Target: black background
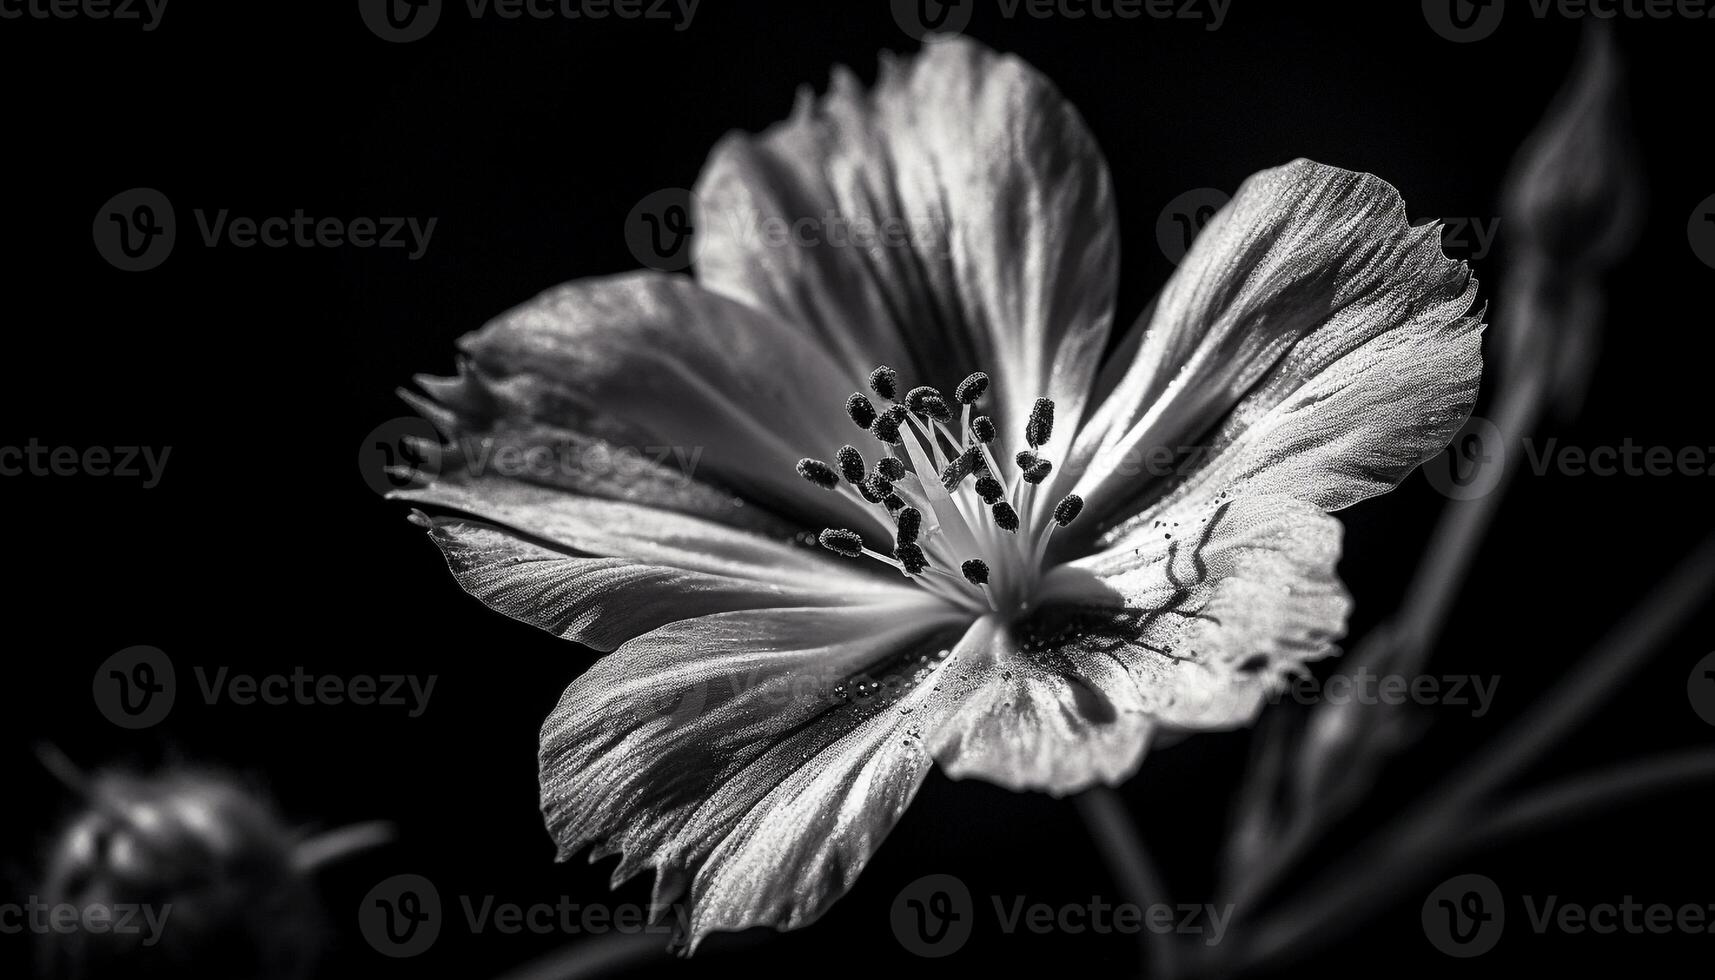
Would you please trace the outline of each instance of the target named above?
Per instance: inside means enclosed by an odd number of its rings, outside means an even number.
[[[416,372],[447,373],[455,337],[550,285],[635,267],[622,232],[628,211],[655,189],[690,186],[708,149],[729,128],[757,130],[787,115],[797,85],[822,85],[836,62],[872,79],[879,49],[913,49],[882,3],[702,3],[688,31],[653,21],[480,21],[455,4],[425,41],[389,45],[365,30],[353,3],[217,4],[177,0],[156,31],[90,21],[0,20],[8,189],[2,225],[8,369],[0,394],[0,445],[172,446],[164,483],[151,491],[117,478],[4,478],[9,648],[3,685],[7,897],[27,894],[37,848],[73,804],[30,758],[31,742],[51,739],[87,766],[189,759],[251,773],[299,823],[394,818],[404,839],[324,879],[339,937],[326,976],[496,975],[560,944],[560,937],[469,935],[453,924],[426,958],[394,964],[368,950],[353,925],[358,898],[377,880],[407,870],[431,876],[444,896],[493,894],[503,902],[606,901],[606,866],[558,865],[536,810],[536,729],[588,654],[489,612],[458,589],[425,536],[367,486],[356,462],[367,432],[406,411],[391,392]],[[1172,269],[1153,242],[1162,205],[1192,187],[1234,188],[1250,172],[1300,156],[1379,174],[1400,188],[1413,217],[1492,217],[1504,166],[1559,84],[1577,44],[1577,23],[1532,18],[1517,0],[1495,37],[1461,46],[1434,35],[1415,2],[1332,4],[1237,1],[1219,32],[1198,21],[1008,20],[982,9],[967,33],[1033,62],[1082,110],[1114,173],[1125,252],[1120,316],[1128,323]],[[1708,528],[1712,479],[1524,475],[1470,578],[1434,671],[1499,675],[1500,703],[1484,720],[1442,711],[1428,744],[1395,767],[1374,810],[1383,815],[1503,724],[1622,615]],[[1068,802],[934,776],[852,892],[814,927],[757,943],[713,939],[690,965],[663,960],[647,969],[863,970],[915,976],[998,966],[1126,975],[1135,954],[1128,936],[1000,935],[990,915],[954,960],[918,960],[896,943],[886,917],[895,894],[920,874],[952,872],[975,893],[1059,904],[1120,896]],[[1707,293],[1715,277],[1686,244],[1691,210],[1715,189],[1715,156],[1702,132],[1715,21],[1622,22],[1652,206],[1638,250],[1614,278],[1605,344],[1584,414],[1552,433],[1580,444],[1710,445]],[[1686,791],[1462,862],[1510,890],[1579,901],[1714,902],[1705,792]],[[211,707],[184,696],[166,724],[139,735],[107,725],[90,701],[90,672],[115,650],[146,642],[177,661],[251,672],[436,673],[440,683],[422,719],[384,707]],[[1289,969],[1357,976],[1392,966],[1496,976],[1562,962],[1681,976],[1715,947],[1715,937],[1534,936],[1518,925],[1482,960],[1446,960],[1423,939],[1417,907],[1437,876],[1333,950]],[[1199,737],[1153,755],[1123,792],[1181,900],[1202,902],[1247,738],[1244,732]],[[1684,694],[1689,666],[1715,646],[1706,610],[1541,769],[1544,776],[1710,741]],[[1420,477],[1347,513],[1346,576],[1360,633],[1396,603],[1442,499]],[[222,208],[241,215],[436,216],[439,225],[420,262],[396,250],[203,248],[190,211]],[[137,185],[161,189],[179,210],[179,247],[159,270],[128,275],[109,267],[91,245],[91,219],[110,196]],[[20,937],[6,936],[0,973],[22,964]],[[1498,263],[1477,259],[1490,298]],[[612,900],[648,901],[636,881]]]

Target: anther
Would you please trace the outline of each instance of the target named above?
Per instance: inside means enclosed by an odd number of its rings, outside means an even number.
[[[982,372],[974,372],[962,381],[955,389],[955,398],[961,405],[971,405],[983,396],[989,386],[989,376]]]
[[[907,418],[906,409],[895,404],[880,414],[871,426],[871,434],[881,442],[892,445],[898,445],[902,442],[900,428]]]
[[[910,575],[917,575],[928,569],[929,563],[921,547],[915,544],[901,544],[894,549],[894,556],[903,566],[906,573]]]
[[[858,557],[864,553],[864,544],[860,535],[848,529],[824,529],[818,536],[818,541],[822,547],[846,557]]]
[[[896,513],[907,506],[902,497],[896,492],[885,496],[882,503],[890,513]]]
[[[1065,527],[1074,521],[1082,511],[1084,504],[1083,498],[1076,494],[1069,494],[1058,502],[1053,512],[1053,517],[1056,524],[1061,527]]]
[[[1025,469],[1022,475],[1025,482],[1032,485],[1038,485],[1045,481],[1052,472],[1053,464],[1047,460],[1038,459],[1035,464]]]
[[[897,374],[892,368],[885,366],[879,366],[872,371],[869,377],[869,384],[871,388],[878,396],[889,401],[896,401],[898,380]]]
[[[915,544],[921,529],[922,517],[921,513],[917,508],[907,506],[898,513],[896,520],[896,544],[901,545]]]
[[[961,568],[963,575],[971,584],[979,586],[986,585],[990,578],[990,569],[986,562],[980,559],[970,559],[963,562]]]
[[[863,489],[867,491],[865,495],[867,499],[871,494],[875,498],[872,502],[880,502],[893,492],[893,483],[879,474],[872,474],[864,480]]]
[[[972,420],[970,427],[971,434],[979,443],[986,444],[992,443],[996,436],[996,427],[992,419],[987,416],[979,416]]]
[[[898,481],[903,479],[907,472],[904,462],[897,457],[889,456],[884,456],[877,462],[877,470],[880,475],[890,481]]]
[[[931,386],[919,386],[908,393],[905,400],[906,407],[912,412],[925,416],[942,423],[950,422],[952,418],[951,412],[940,392]]]
[[[991,513],[996,524],[1003,530],[1009,532],[1016,532],[1020,526],[1018,515],[1010,503],[1003,500],[991,505]]]
[[[975,486],[976,491],[985,504],[995,505],[1005,494],[1004,486],[993,476],[984,476],[977,480]]]
[[[855,392],[847,399],[846,410],[848,415],[859,428],[868,429],[875,420],[877,413],[870,400],[859,392]]]
[[[837,452],[836,459],[842,476],[850,483],[854,485],[860,485],[865,480],[867,469],[861,453],[854,446],[846,445]]]
[[[1043,397],[1035,400],[1026,425],[1026,440],[1032,448],[1044,445],[1051,439],[1054,422],[1054,403],[1051,399]]]
[[[837,488],[839,481],[838,475],[830,465],[820,460],[809,458],[804,458],[796,465],[797,472],[806,480],[825,490],[832,490]]]

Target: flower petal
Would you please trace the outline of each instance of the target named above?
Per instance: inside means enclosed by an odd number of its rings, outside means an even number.
[[[757,138],[735,133],[716,148],[698,184],[697,275],[709,287],[803,325],[851,373],[882,362],[913,372],[912,382],[947,386],[975,368],[994,376],[995,419],[1012,439],[1020,438],[1032,399],[1054,397],[1065,420],[1078,419],[1110,328],[1117,274],[1117,227],[1106,163],[1079,116],[1046,79],[1017,58],[1000,56],[965,37],[934,43],[909,62],[885,57],[875,89],[866,94],[849,71],[837,71],[826,97],[801,96],[791,119]],[[1048,451],[1054,455],[1071,442],[1069,422]]]
[[[810,485],[794,471],[800,457],[829,455],[856,433],[842,411],[844,395],[856,383],[801,331],[769,315],[710,292],[683,277],[644,273],[573,282],[504,314],[460,343],[470,362],[466,378],[427,384],[460,429],[481,434],[498,427],[511,445],[569,430],[643,450],[671,452],[687,470],[676,482],[654,467],[642,467],[635,486],[556,472],[530,479],[591,492],[639,490],[644,498],[708,514],[717,510],[693,492],[699,484],[723,487],[807,526],[859,519],[882,523],[841,496]],[[455,460],[469,472],[477,467],[472,452],[461,452]]]
[[[1334,570],[1340,553],[1341,524],[1311,504],[1286,495],[1230,497],[1197,507],[1188,505],[1162,513],[1158,526],[1136,527],[1103,552],[1055,570],[1045,582],[1044,603],[1065,616],[1066,656],[1097,652],[1123,665],[1140,692],[1143,710],[1164,726],[1189,729],[1229,728],[1251,722],[1264,701],[1306,664],[1332,654],[1343,632],[1351,603]]]
[[[1165,493],[1171,481],[1142,474],[1155,450],[1194,451],[1189,470],[1229,449],[1243,452],[1244,462],[1228,467],[1228,482],[1283,468],[1255,492],[1287,492],[1333,510],[1389,489],[1453,436],[1472,407],[1480,369],[1480,317],[1470,315],[1477,287],[1465,264],[1444,256],[1436,226],[1410,227],[1397,191],[1377,178],[1301,160],[1251,177],[1228,206],[1211,220],[1153,308],[1140,348],[1127,373],[1085,426],[1062,474],[1061,490],[1083,494],[1095,529]],[[1228,485],[1217,481],[1200,484],[1203,491]]]
[[[770,609],[725,613],[674,623],[626,643],[572,683],[541,732],[542,810],[564,860],[593,843],[593,858],[619,853],[615,885],[652,866],[657,870],[653,901],[659,906],[684,900],[689,906],[684,942],[694,947],[707,933],[763,925],[792,929],[812,921],[848,888],[911,799],[931,763],[925,740],[951,695],[924,681],[958,660],[934,655],[964,630],[964,619],[944,604],[921,598],[912,602],[833,609]]]

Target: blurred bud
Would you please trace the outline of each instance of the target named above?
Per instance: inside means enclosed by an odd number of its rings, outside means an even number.
[[[1606,302],[1600,279],[1629,251],[1639,232],[1644,210],[1644,182],[1630,128],[1621,60],[1608,25],[1591,20],[1570,77],[1543,120],[1518,153],[1502,193],[1502,224],[1508,240],[1507,267],[1494,327],[1502,384],[1523,387],[1552,402],[1562,417],[1576,414],[1595,361]]]
[[[1592,20],[1571,75],[1545,117],[1515,157],[1502,197],[1503,222],[1515,248],[1529,249],[1553,261],[1582,268],[1608,268],[1624,256],[1637,236],[1643,209],[1643,184],[1636,149],[1631,136],[1622,69],[1610,28]]]
[[[312,976],[327,930],[314,882],[294,867],[294,837],[268,803],[224,776],[180,771],[151,776],[98,773],[82,789],[84,807],[50,845],[39,897],[47,905],[130,915],[137,930],[89,929],[51,932],[43,936],[42,976],[56,978],[207,976],[277,980]]]

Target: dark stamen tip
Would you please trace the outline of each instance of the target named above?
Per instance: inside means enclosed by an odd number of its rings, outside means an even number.
[[[1052,437],[1055,404],[1051,399],[1044,397],[1035,400],[1026,425],[1026,441],[1034,448],[1046,444]]]
[[[976,481],[975,488],[979,496],[985,504],[996,504],[1004,495],[1004,486],[992,476],[983,476]]]
[[[846,410],[848,415],[859,428],[868,429],[876,419],[877,413],[873,405],[866,396],[859,392],[855,392],[847,399]]]
[[[922,549],[917,544],[901,544],[894,550],[894,557],[901,562],[906,573],[910,575],[916,575],[921,573],[929,567],[929,563]]]
[[[995,424],[989,416],[978,416],[972,420],[970,428],[972,436],[979,442],[983,444],[990,444],[995,438],[997,433]]]
[[[823,461],[811,458],[804,458],[796,465],[797,472],[806,480],[826,490],[832,490],[838,487],[839,476],[830,465]]]
[[[1023,478],[1028,484],[1038,485],[1044,482],[1052,472],[1054,466],[1050,461],[1039,459],[1036,464],[1026,469],[1023,473]]]
[[[885,366],[879,366],[873,370],[868,379],[870,387],[878,396],[889,401],[895,400],[897,395],[898,375],[892,368]]]
[[[848,529],[824,529],[818,536],[818,541],[822,547],[846,557],[858,557],[864,553],[864,544],[860,535]]]
[[[836,460],[840,468],[841,475],[851,484],[856,485],[863,483],[867,473],[867,468],[861,453],[853,446],[847,445],[841,447],[836,456]]]
[[[897,493],[889,493],[882,501],[882,503],[890,513],[897,513],[907,505],[901,496]]]
[[[917,508],[908,506],[899,511],[896,520],[896,544],[901,545],[915,544],[921,529],[922,517],[921,513]]]
[[[906,418],[906,410],[895,404],[879,415],[872,425],[870,431],[879,441],[891,445],[898,445],[902,442],[900,429]]]
[[[1078,517],[1084,506],[1084,500],[1077,494],[1069,494],[1056,505],[1053,515],[1056,524],[1061,527],[1067,526]]]
[[[990,569],[986,562],[980,559],[970,559],[963,562],[961,568],[964,577],[974,585],[980,586],[988,584],[990,578]]]
[[[991,512],[996,524],[1003,530],[1010,532],[1016,532],[1020,526],[1019,517],[1010,503],[1005,501],[1001,501],[992,505]]]
[[[877,470],[880,475],[889,480],[897,482],[905,477],[907,471],[904,462],[897,457],[885,456],[880,459],[877,464]]]
[[[891,482],[879,474],[873,474],[866,478],[863,484],[866,499],[872,495],[874,498],[873,502],[880,502],[893,492],[893,486]]]
[[[955,398],[961,405],[970,405],[977,401],[988,389],[990,380],[988,374],[981,372],[974,372],[965,378],[955,389]]]

